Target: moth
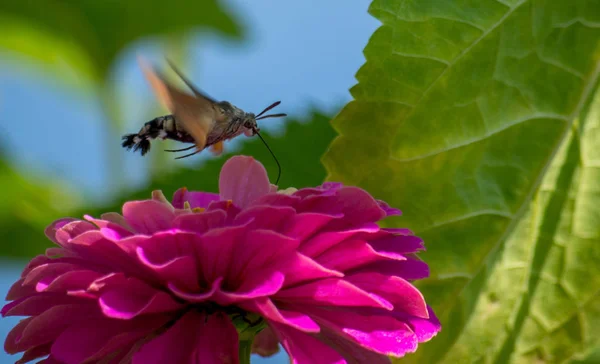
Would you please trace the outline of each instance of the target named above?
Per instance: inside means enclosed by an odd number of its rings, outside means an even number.
[[[165,151],[170,152],[182,152],[195,148],[194,152],[175,158],[179,159],[189,157],[209,148],[213,154],[218,155],[223,152],[223,142],[234,138],[242,134],[249,136],[258,135],[275,160],[279,170],[276,185],[281,173],[281,167],[274,154],[260,134],[257,121],[262,119],[288,116],[283,113],[265,115],[266,112],[279,105],[280,101],[275,102],[256,115],[246,112],[226,101],[217,101],[199,90],[179,70],[172,62],[168,61],[172,69],[191,90],[193,95],[183,92],[168,82],[164,76],[154,69],[142,58],[138,58],[139,65],[159,100],[172,114],[158,117],[145,123],[137,133],[124,135],[122,139],[122,146],[128,150],[140,151],[143,156],[150,150],[151,141],[157,139],[169,139],[185,143],[195,144],[187,148]]]

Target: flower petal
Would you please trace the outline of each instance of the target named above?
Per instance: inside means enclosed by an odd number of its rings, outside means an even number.
[[[293,304],[328,306],[342,306],[351,307],[356,306],[386,308],[392,309],[384,302],[380,301],[354,285],[342,279],[330,278],[332,279],[324,279],[303,284],[282,290],[272,297],[275,299]]]
[[[402,260],[407,260],[404,256],[397,254],[390,254],[380,253],[376,251],[365,240],[352,239],[343,242],[332,247],[314,259],[320,264],[330,269],[344,272],[364,265],[383,260],[389,259]]]
[[[301,331],[314,333],[319,332],[320,328],[309,316],[299,312],[286,310],[277,308],[271,299],[267,298],[260,298],[253,300],[239,303],[239,307],[247,311],[258,313],[271,323],[280,323]]]
[[[293,208],[285,206],[266,206],[261,205],[250,207],[240,212],[234,220],[234,224],[248,224],[250,229],[266,229],[280,231],[296,213]]]
[[[382,208],[388,217],[391,216],[397,216],[402,215],[402,212],[398,209],[390,207],[387,203],[381,200],[376,200],[380,207],[381,208]]]
[[[293,364],[340,364],[347,363],[340,354],[314,337],[305,333],[293,329],[284,325],[272,323],[273,330],[290,356],[290,362]]]
[[[357,187],[343,187],[335,191],[335,195],[325,195],[308,197],[298,204],[297,212],[318,212],[332,214],[332,215],[342,213],[345,218],[331,223],[329,228],[345,228],[375,222],[385,217],[385,213],[373,197],[365,191]]]
[[[367,224],[347,230],[327,232],[320,233],[309,239],[302,244],[299,251],[308,256],[313,257],[318,256],[333,246],[349,238],[356,238],[365,233],[375,233],[379,231],[379,226],[374,223],[367,223]]]
[[[413,331],[404,323],[389,316],[361,315],[348,310],[335,310],[318,308],[311,306],[304,308],[306,312],[317,321],[319,325],[334,331],[338,335],[354,342],[367,349],[386,355],[400,357],[407,353],[416,351],[418,343],[417,338]]]
[[[57,244],[59,244],[59,243],[55,236],[57,231],[63,227],[65,225],[74,221],[77,221],[77,219],[71,218],[63,218],[55,221],[48,226],[45,230],[45,235],[52,241]]]
[[[429,276],[429,266],[424,262],[408,255],[404,261],[391,260],[387,261],[380,261],[358,268],[355,272],[376,272],[384,275],[401,277],[407,280],[414,280],[426,278]]]
[[[129,229],[124,227],[123,225],[128,225],[128,224],[121,215],[114,213],[114,215],[108,215],[116,219],[115,215],[119,216],[123,221],[119,224],[109,221],[102,219],[95,219],[89,215],[85,215],[84,218],[98,227],[100,230],[108,239],[118,240],[135,234],[130,229],[134,229],[129,226]],[[103,214],[104,216],[108,214]]]
[[[90,223],[86,221],[77,220],[66,224],[59,229],[56,230],[55,238],[62,247],[66,247],[71,240],[89,231],[97,231],[97,227]]]
[[[289,287],[304,282],[327,278],[336,278],[343,277],[343,273],[324,267],[310,258],[300,253],[296,253],[291,259],[285,262],[286,264],[281,267],[281,272],[285,274],[285,280],[284,287]]]
[[[185,188],[181,188],[175,192],[172,200],[172,204],[175,208],[180,209],[184,209],[184,203],[187,202],[189,203],[191,208],[207,208],[212,201],[217,201],[220,199],[219,194],[203,192],[189,191]]]
[[[232,200],[238,206],[244,208],[260,197],[270,192],[270,185],[266,171],[263,165],[257,162],[254,158],[245,156],[236,156],[229,159],[223,166],[219,180],[219,186],[220,198],[223,200]]]
[[[273,355],[279,351],[279,342],[277,337],[269,326],[267,326],[256,335],[252,344],[252,352],[257,354],[263,357],[268,357]]]
[[[418,289],[404,279],[394,276],[387,276],[377,273],[360,273],[356,274],[348,275],[344,279],[368,292],[373,293],[383,298],[389,302],[394,306],[394,311],[404,312],[408,315],[425,318],[429,318],[427,307],[423,296]]]
[[[87,304],[81,304],[61,305],[50,308],[41,314],[27,319],[27,324],[18,337],[18,341],[7,339],[7,343],[11,343],[10,349],[14,352],[37,346],[46,344],[54,340],[67,328],[72,325],[91,319],[99,319],[101,315],[96,304],[91,302]]]
[[[21,359],[14,363],[16,364],[23,364],[44,356],[49,355],[51,347],[51,343],[47,343],[39,346],[32,347],[25,351]],[[42,363],[42,362],[46,363],[46,361],[41,361],[37,363]]]
[[[178,216],[174,219],[172,227],[175,229],[190,231],[200,234],[207,232],[212,229],[223,227],[227,217],[227,213],[222,210],[213,210],[199,213],[193,213],[181,215]]]
[[[136,278],[132,277],[126,278],[121,275],[122,279],[117,283],[114,282],[107,287],[103,289],[99,299],[99,303],[103,313],[108,317],[127,320],[143,314],[148,314],[175,311],[181,308],[183,305],[173,300],[170,295],[162,291],[157,290]]]
[[[325,326],[323,326],[319,334],[316,334],[315,337],[335,350],[343,356],[350,363],[386,364],[391,364],[391,360],[388,356],[380,354],[369,349],[361,346],[352,340],[349,340],[339,335],[334,331]]]
[[[191,291],[197,291],[199,288],[199,281],[201,277],[198,276],[197,261],[195,255],[195,245],[199,243],[200,237],[194,233],[171,231],[155,233],[152,237],[140,241],[136,250],[138,261],[154,273],[163,285],[170,283],[184,290]]]
[[[145,344],[133,357],[132,364],[171,363],[202,363],[213,364],[229,363],[233,364],[238,363],[238,336],[235,328],[227,317],[221,313],[210,315],[191,310],[182,317],[163,334]]]
[[[306,239],[335,219],[339,219],[344,216],[341,214],[331,215],[319,213],[306,212],[294,215],[288,222],[282,232],[286,235],[302,240]]]
[[[61,333],[52,346],[50,355],[61,363],[72,364],[87,362],[96,362],[110,354],[119,350],[128,350],[132,344],[165,324],[168,320],[169,316],[146,316],[135,320],[109,320],[105,319],[95,320],[88,320],[77,325],[71,326]]]
[[[172,222],[175,216],[173,207],[164,203],[154,200],[144,200],[140,201],[133,201],[125,203],[123,207],[123,215],[129,224],[137,233],[149,235],[162,230],[167,230],[172,226]]]
[[[390,235],[370,242],[370,244],[376,251],[381,252],[395,253],[399,254],[414,253],[418,251],[425,250],[422,238],[412,235]]]
[[[428,318],[424,318],[412,316],[399,312],[394,312],[394,317],[408,324],[415,333],[419,342],[424,342],[428,341],[436,335],[441,331],[441,323],[435,315],[431,307],[427,306]]]

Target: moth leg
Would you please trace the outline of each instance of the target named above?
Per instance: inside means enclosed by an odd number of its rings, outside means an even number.
[[[192,145],[192,146],[186,148],[171,150],[172,149],[166,150],[163,151],[167,152],[179,152],[186,151],[192,149],[196,147],[196,145]]]
[[[224,146],[223,141],[221,141],[215,144],[210,147],[211,152],[215,155],[221,155],[224,149]]]
[[[181,159],[189,157],[201,152],[202,150],[203,149],[198,149],[196,150],[192,153],[190,153],[186,155],[174,158],[177,160],[177,159]]]

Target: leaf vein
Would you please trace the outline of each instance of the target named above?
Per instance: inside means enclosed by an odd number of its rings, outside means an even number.
[[[432,151],[432,152],[409,158],[396,158],[391,155],[390,159],[399,162],[410,162],[423,159],[441,154],[451,150],[456,149],[475,143],[480,142],[492,136],[519,124],[531,120],[544,118],[562,120],[566,122],[570,122],[569,118],[559,114],[545,113],[537,113],[521,119],[517,119],[509,123],[504,124],[501,128],[494,129],[477,138],[472,138],[439,150]]]

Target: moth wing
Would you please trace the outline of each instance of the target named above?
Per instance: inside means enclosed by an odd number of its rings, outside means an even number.
[[[224,149],[224,145],[223,141],[219,141],[218,143],[212,145],[211,147],[211,151],[214,155],[218,155],[217,156],[222,154]]]
[[[219,102],[214,99],[198,89],[175,65],[171,60],[167,59],[167,61],[173,70],[190,89],[197,97],[203,98],[208,100],[215,104]]]
[[[201,96],[194,97],[179,90],[172,85],[159,75],[143,58],[139,58],[138,60],[144,74],[154,91],[158,99],[175,117],[177,121],[193,138],[198,149],[200,150],[204,149],[208,135],[214,126],[215,122],[224,118],[219,108],[211,100]]]

